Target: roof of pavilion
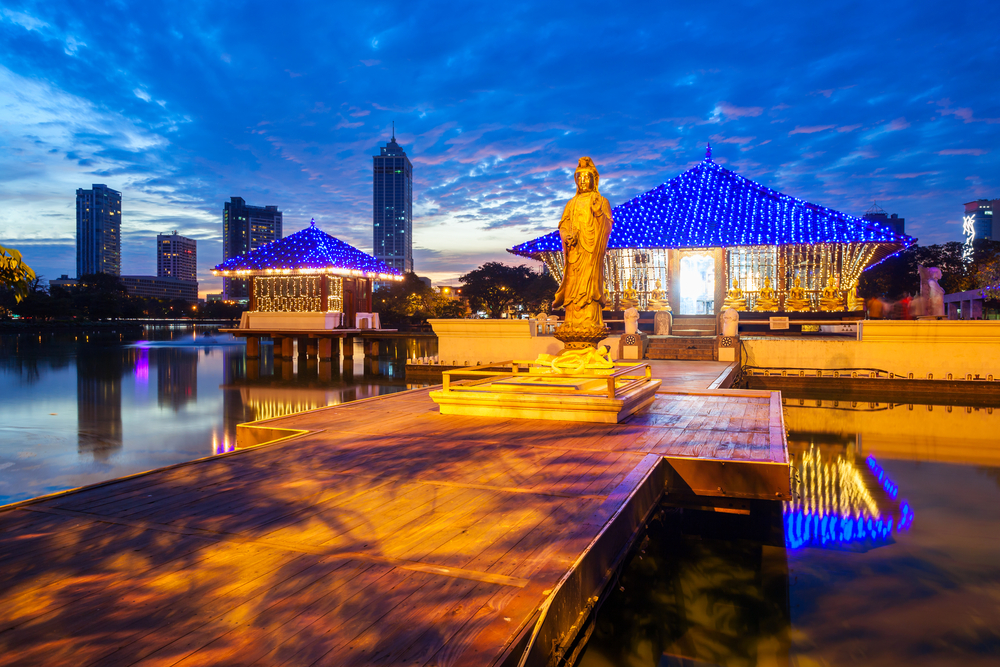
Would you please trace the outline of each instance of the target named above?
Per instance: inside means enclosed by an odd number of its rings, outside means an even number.
[[[271,242],[239,256],[231,258],[215,267],[212,274],[229,276],[299,274],[328,274],[374,278],[381,280],[397,280],[402,278],[398,270],[338,239],[317,228],[313,220],[309,227],[283,238]]]
[[[888,226],[810,203],[768,188],[721,166],[708,155],[702,162],[659,186],[612,209],[613,225],[608,249],[711,247],[832,243],[877,243],[901,249],[913,244],[914,238],[896,233]],[[536,258],[542,253],[562,251],[558,230],[509,249],[512,254]]]

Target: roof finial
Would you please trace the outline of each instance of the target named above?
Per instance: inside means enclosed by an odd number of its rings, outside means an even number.
[[[711,151],[711,145],[709,141],[707,145],[705,158],[711,160],[712,156]]]
[[[315,227],[315,220],[313,217],[310,222],[310,225],[311,227]]]
[[[395,142],[394,121],[393,120],[392,125],[392,136],[391,141],[394,142]]]

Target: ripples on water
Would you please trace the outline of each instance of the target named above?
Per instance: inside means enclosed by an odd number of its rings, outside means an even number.
[[[358,344],[353,362],[344,360],[322,367],[313,359],[303,362],[274,360],[272,346],[262,345],[262,359],[248,365],[243,342],[205,327],[148,327],[141,336],[108,331],[73,334],[0,335],[0,504],[75,487],[227,451],[234,449],[236,424],[408,389],[403,373],[406,357],[435,355],[426,342],[403,338],[389,345],[378,359],[365,359]]]
[[[663,505],[598,614],[579,667],[750,665],[1000,665],[1000,414],[991,407],[924,405],[901,402],[862,403],[834,398],[800,399],[785,393],[785,416],[796,474],[796,499],[769,510],[758,506],[750,517],[702,512]]]

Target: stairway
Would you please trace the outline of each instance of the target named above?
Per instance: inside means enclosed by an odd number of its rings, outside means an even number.
[[[714,350],[715,340],[714,336],[649,336],[649,343],[646,352],[646,359],[669,360],[692,360],[711,361],[715,359],[715,354]]]
[[[716,336],[716,320],[714,316],[674,315],[672,325],[671,334],[677,336]]]

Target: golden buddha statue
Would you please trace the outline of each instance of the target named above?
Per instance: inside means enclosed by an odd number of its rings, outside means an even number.
[[[737,279],[734,279],[732,289],[728,290],[723,305],[723,309],[732,308],[741,312],[746,310],[746,298],[742,291],[739,287]]]
[[[665,296],[661,286],[661,281],[657,279],[655,282],[655,288],[649,292],[648,307],[650,311],[672,311],[668,301]]]
[[[797,275],[794,280],[794,285],[789,291],[788,295],[785,300],[785,306],[784,310],[792,312],[806,312],[810,310],[811,304],[805,294],[805,290],[801,286],[801,281]]]
[[[857,295],[858,282],[856,279],[848,289],[846,293],[847,310],[852,311],[864,310],[864,300]]]
[[[765,277],[763,286],[758,292],[753,310],[759,312],[773,312],[777,311],[779,306],[777,294],[771,286],[770,277]]]
[[[826,287],[824,287],[820,301],[820,309],[823,311],[839,311],[844,310],[844,304],[840,291],[836,289],[834,275],[829,275]]]
[[[638,308],[638,295],[636,291],[633,287],[632,281],[630,278],[626,283],[621,302],[621,307],[623,311],[629,308]]]
[[[599,174],[591,158],[585,156],[579,160],[574,176],[578,193],[566,204],[558,227],[563,249],[564,263],[563,279],[553,301],[553,309],[565,308],[565,321],[556,332],[556,338],[563,341],[568,349],[593,348],[608,333],[603,321],[602,310],[608,305],[604,293],[604,259],[612,226],[611,204],[599,192]]]

